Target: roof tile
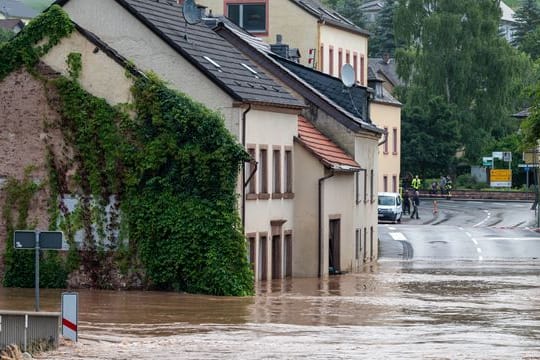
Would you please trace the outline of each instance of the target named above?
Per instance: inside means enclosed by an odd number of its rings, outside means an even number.
[[[347,154],[337,145],[324,135],[302,116],[298,116],[298,140],[324,164],[333,168],[340,170],[357,170],[361,168],[359,164],[353,160],[353,158]]]

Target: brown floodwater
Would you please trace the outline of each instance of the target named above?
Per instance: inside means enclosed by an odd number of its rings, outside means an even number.
[[[156,292],[79,291],[79,343],[63,344],[58,350],[36,356],[41,359],[540,359],[540,263],[468,262],[429,263],[384,261],[360,274],[349,274],[322,279],[295,279],[263,283],[258,287],[256,296],[242,298],[205,296]],[[12,310],[34,310],[34,289],[0,289],[0,308]],[[41,311],[59,311],[61,290],[41,290]]]

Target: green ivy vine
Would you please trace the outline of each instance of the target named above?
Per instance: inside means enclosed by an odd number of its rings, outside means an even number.
[[[56,89],[49,94],[51,103],[62,117],[58,126],[74,154],[76,189],[69,189],[65,165],[59,163],[53,150],[49,148],[46,155],[49,172],[50,201],[49,210],[51,228],[63,229],[71,248],[67,258],[52,258],[50,268],[83,271],[90,279],[90,287],[113,288],[115,272],[139,279],[142,285],[149,288],[221,295],[253,295],[253,275],[247,260],[245,240],[237,211],[236,183],[241,163],[249,157],[225,127],[220,115],[191,100],[185,95],[167,88],[164,83],[151,73],[133,80],[133,104],[112,107],[103,99],[97,98],[86,92],[77,81],[82,69],[81,54],[70,53],[67,60],[69,76],[46,81]],[[31,68],[45,52],[73,31],[73,25],[60,7],[54,5],[0,50],[0,79],[22,65]],[[78,193],[79,204],[74,212],[67,211],[61,197],[70,191]],[[84,240],[79,250],[75,243],[75,232],[84,231]],[[62,279],[49,276],[46,284],[56,284]],[[6,210],[5,219],[12,219],[10,212]],[[24,211],[24,205],[14,207]],[[42,46],[35,45],[46,39]]]
[[[42,186],[35,183],[31,176],[33,167],[25,169],[23,180],[9,178],[2,189],[6,198],[2,208],[2,215],[8,236],[5,242],[6,246],[4,254],[5,270],[3,281],[5,287],[34,287],[35,263],[35,250],[14,249],[13,242],[13,235],[15,230],[22,230],[35,229],[36,223],[28,223],[28,217],[31,203],[36,194],[40,191]],[[56,252],[41,252],[40,257],[40,286],[49,287],[64,288],[67,277],[67,273],[62,260]]]

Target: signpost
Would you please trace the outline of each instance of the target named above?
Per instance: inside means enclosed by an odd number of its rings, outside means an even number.
[[[490,186],[493,187],[511,187],[512,183],[511,178],[511,170],[507,169],[491,169],[490,172]]]
[[[16,230],[14,233],[14,245],[15,249],[35,249],[35,311],[39,313],[39,249],[62,250],[63,233],[59,231],[45,231],[41,232],[38,230]]]
[[[76,342],[78,339],[78,293],[74,292],[63,292],[62,295],[62,335],[66,338],[68,338]]]

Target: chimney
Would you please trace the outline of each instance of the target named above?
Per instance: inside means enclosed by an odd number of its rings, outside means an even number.
[[[283,44],[282,41],[282,35],[277,33],[276,38],[276,42],[275,44],[271,44],[270,47],[271,51],[278,55],[287,59],[289,59],[289,45],[287,44]]]
[[[205,18],[206,16],[206,11],[207,7],[203,5],[197,5],[198,10],[199,8],[201,18]]]

